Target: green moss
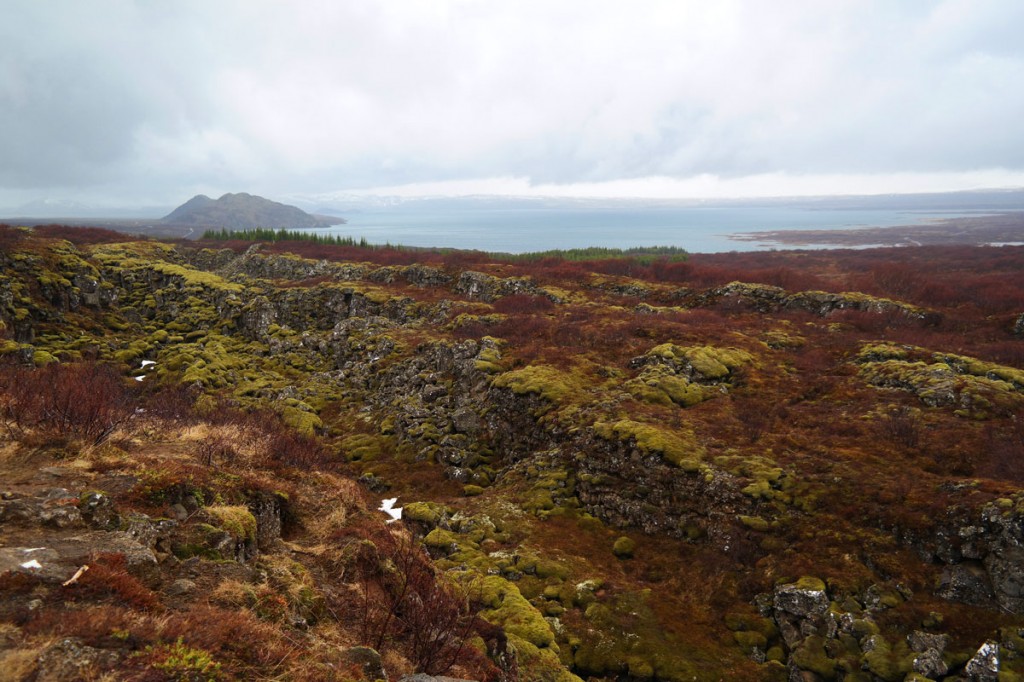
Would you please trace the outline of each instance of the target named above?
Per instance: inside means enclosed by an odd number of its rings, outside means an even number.
[[[280,409],[281,417],[285,424],[294,429],[299,433],[305,436],[313,436],[315,433],[323,428],[323,422],[317,415],[297,408],[285,406]]]
[[[769,522],[760,516],[751,516],[739,515],[737,518],[744,526],[752,530],[760,532],[767,532],[771,527]]]
[[[621,559],[627,559],[632,558],[636,548],[636,542],[627,536],[621,536],[615,540],[612,551],[615,556]]]
[[[579,380],[572,375],[549,366],[541,365],[532,365],[496,376],[491,384],[500,388],[509,388],[515,393],[521,395],[531,393],[539,396],[555,405],[562,405],[575,393],[580,390]]]
[[[404,505],[403,510],[403,517],[404,519],[422,523],[430,527],[436,527],[447,510],[442,505],[432,502],[411,502]]]
[[[386,437],[370,434],[352,434],[341,441],[342,448],[348,461],[356,461],[369,462],[378,458],[386,447],[388,442]]]
[[[487,608],[482,613],[483,617],[491,622],[502,626],[509,634],[519,637],[538,649],[555,646],[555,637],[550,626],[539,612],[522,595],[516,585],[499,576],[485,576],[473,582],[473,592],[479,594],[480,602]]]
[[[803,590],[824,592],[826,590],[826,586],[825,582],[818,578],[813,576],[801,576],[793,585],[797,588]]]
[[[811,635],[802,641],[791,653],[791,660],[799,669],[812,671],[825,680],[834,680],[836,676],[836,662],[828,656],[824,644],[824,639],[817,635]]]
[[[439,528],[434,528],[423,540],[423,544],[428,548],[444,555],[449,555],[456,551],[460,548],[460,537],[451,531]]]
[[[246,506],[241,505],[233,506],[224,506],[220,505],[207,507],[205,511],[217,520],[219,526],[238,540],[255,541],[257,527],[256,519]]]
[[[743,650],[748,655],[752,653],[755,648],[764,651],[766,650],[768,641],[766,637],[759,632],[753,631],[740,631],[732,633],[736,642]]]
[[[56,357],[47,351],[39,350],[33,352],[32,357],[33,364],[38,367],[41,367],[58,361]]]
[[[664,459],[688,472],[697,472],[700,468],[699,460],[703,457],[703,451],[691,431],[669,431],[657,426],[642,423],[627,419],[612,423],[606,422],[596,422],[593,427],[596,435],[608,441],[623,441],[634,440],[638,448],[644,453],[660,455]]]

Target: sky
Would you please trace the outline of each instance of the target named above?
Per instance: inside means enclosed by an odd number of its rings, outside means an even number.
[[[245,191],[273,198],[303,197],[318,201],[352,194],[429,195],[490,194],[682,198],[881,193],[1024,187],[1024,3],[1019,0],[507,0],[156,1],[0,0],[0,207],[43,198],[115,205],[176,205],[193,195]]]

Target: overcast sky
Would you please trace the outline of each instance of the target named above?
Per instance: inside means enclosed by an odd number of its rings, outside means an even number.
[[[1020,0],[649,0],[335,0],[322,2],[2,0],[0,31],[0,206],[43,197],[130,205],[179,203],[195,193],[253,192],[274,198],[368,192],[412,194],[500,193],[562,195],[692,197],[915,191],[1024,186],[1024,3]]]

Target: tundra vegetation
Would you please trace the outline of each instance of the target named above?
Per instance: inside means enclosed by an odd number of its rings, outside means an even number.
[[[519,257],[296,238],[286,233],[213,234],[197,242],[143,241],[102,230],[0,226],[0,668],[10,679],[247,680],[398,680],[414,672],[483,681],[882,680],[1017,680],[1024,667],[1024,247],[947,247],[682,256],[678,251],[553,253]],[[380,509],[392,497],[400,519]]]

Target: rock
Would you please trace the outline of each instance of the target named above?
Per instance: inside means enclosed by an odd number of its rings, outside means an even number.
[[[422,395],[424,402],[432,402],[448,394],[448,390],[445,386],[431,384],[425,387],[422,392]]]
[[[179,521],[183,521],[187,519],[189,515],[189,513],[181,503],[175,503],[168,508],[168,516]]]
[[[61,565],[59,553],[55,549],[40,547],[2,547],[0,551],[0,574],[11,572],[22,573],[36,576],[44,582],[62,582],[67,579],[67,568]]]
[[[78,508],[70,505],[62,505],[42,510],[39,517],[43,524],[59,529],[63,529],[73,527],[79,527],[84,525],[82,515]]]
[[[79,504],[79,509],[85,521],[94,528],[105,530],[116,530],[120,524],[120,519],[116,513],[111,498],[102,492],[93,491],[82,494]]]
[[[196,583],[194,581],[187,579],[179,579],[174,581],[171,585],[166,588],[165,593],[171,596],[182,596],[193,593],[197,587]]]
[[[1011,612],[1018,613],[1024,612],[1024,548],[1011,546],[993,551],[986,556],[983,563],[987,571],[996,600],[1005,608]]]
[[[965,673],[973,680],[980,682],[997,682],[1000,665],[999,654],[999,643],[992,641],[986,641],[977,652],[967,663],[965,667]]]
[[[464,407],[455,410],[451,414],[452,425],[457,433],[475,434],[481,430],[482,423],[478,415],[470,408]]]
[[[1024,312],[1015,321],[1013,329],[1013,333],[1018,336],[1024,336]]]
[[[418,673],[416,674],[402,677],[398,682],[477,682],[473,680],[468,680],[461,678],[455,678],[443,676],[433,676],[422,673]]]
[[[923,632],[918,630],[911,633],[907,637],[907,641],[912,651],[920,653],[930,650],[937,650],[941,655],[945,650],[949,641],[949,636],[944,634],[936,634]]]
[[[914,671],[928,678],[937,679],[945,675],[948,671],[948,667],[943,660],[941,652],[933,648],[929,648],[915,657],[912,664]]]
[[[824,584],[816,578],[803,578],[795,583],[778,586],[775,590],[773,603],[776,610],[791,614],[800,617],[824,614],[828,609],[829,601]]]
[[[344,650],[342,653],[343,660],[351,664],[359,667],[362,671],[365,678],[369,680],[387,680],[388,676],[384,668],[380,654],[375,650],[369,647],[357,646]]]
[[[119,655],[115,652],[85,646],[78,638],[66,638],[45,649],[38,657],[38,668],[35,680],[39,682],[71,682],[84,679],[94,679],[91,673],[114,667],[119,659]]]
[[[277,494],[262,492],[255,495],[248,503],[248,508],[255,518],[257,527],[256,536],[258,549],[266,551],[281,537],[282,527],[282,500]]]
[[[936,594],[944,599],[972,605],[984,605],[990,603],[993,595],[989,577],[983,566],[973,561],[966,561],[947,567],[943,572]]]

